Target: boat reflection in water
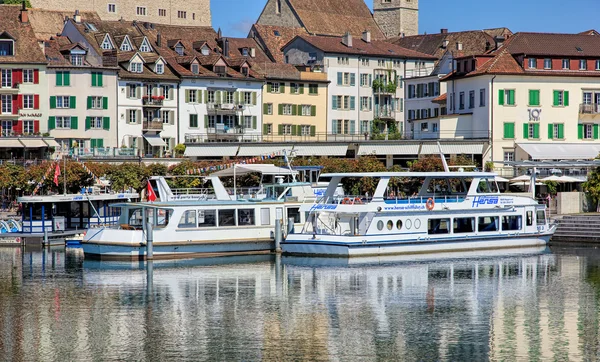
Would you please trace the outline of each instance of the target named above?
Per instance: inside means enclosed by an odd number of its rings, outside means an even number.
[[[268,256],[167,261],[114,263],[85,260],[80,256],[61,257],[54,267],[52,277],[31,278],[28,255],[6,257],[1,260],[19,267],[23,279],[20,283],[0,273],[0,292],[7,296],[0,305],[0,352],[21,358],[83,360],[89,359],[182,360],[406,360],[411,361],[592,359],[599,352],[597,306],[600,294],[585,274],[596,273],[598,262],[586,257],[553,254],[543,247],[489,252],[486,256],[455,253],[432,261],[429,254],[416,261],[403,257],[328,259]]]

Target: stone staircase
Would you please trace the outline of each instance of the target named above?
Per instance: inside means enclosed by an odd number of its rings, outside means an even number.
[[[586,215],[581,214],[577,215],[565,215],[555,220],[559,223],[557,229],[550,242],[583,242],[600,243],[600,214],[592,214]]]

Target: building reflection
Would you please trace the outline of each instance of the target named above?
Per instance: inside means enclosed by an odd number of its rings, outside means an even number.
[[[593,360],[600,350],[598,312],[600,289],[600,257],[550,254],[542,250],[501,253],[483,258],[461,258],[457,255],[438,261],[410,261],[405,258],[367,259],[363,260],[311,259],[266,256],[168,262],[155,261],[150,274],[143,263],[111,263],[89,262],[77,251],[0,249],[0,352],[19,359],[218,360],[296,360],[300,361],[381,359],[386,360]]]

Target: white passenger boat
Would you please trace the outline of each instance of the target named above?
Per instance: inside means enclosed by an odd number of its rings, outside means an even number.
[[[284,229],[288,228],[288,222],[296,227],[302,227],[306,216],[298,211],[303,203],[313,204],[316,200],[310,182],[287,182],[277,173],[289,175],[288,170],[269,165],[263,168],[263,173],[271,177],[271,182],[264,183],[254,192],[240,194],[237,189],[230,195],[217,175],[205,178],[210,184],[203,197],[190,200],[178,199],[176,193],[170,190],[164,179],[154,178],[158,196],[165,201],[153,202],[125,203],[115,206],[120,208],[120,222],[114,227],[105,227],[88,230],[82,242],[82,247],[86,257],[105,259],[142,259],[146,257],[148,235],[146,231],[148,222],[153,225],[153,254],[154,258],[226,255],[245,253],[269,252],[275,249],[274,240],[275,220],[282,220]]]
[[[291,233],[281,245],[283,252],[287,254],[337,256],[369,256],[391,254],[407,254],[537,246],[547,244],[556,227],[548,222],[545,205],[539,204],[531,197],[500,193],[493,173],[473,172],[445,172],[336,173],[321,175],[332,179],[323,198],[311,205],[303,205],[299,212],[308,214],[306,225],[296,233]],[[361,178],[366,177],[379,179],[373,198],[361,197],[335,197],[333,190],[344,178]],[[392,197],[387,192],[391,178],[400,178],[420,185],[419,190],[411,197]]]

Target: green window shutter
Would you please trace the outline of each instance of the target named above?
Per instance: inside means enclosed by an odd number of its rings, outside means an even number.
[[[350,96],[350,110],[355,110],[355,96]]]
[[[221,102],[221,91],[215,91],[215,102],[216,104],[220,104]]]
[[[560,139],[564,139],[564,124],[558,124],[558,138]]]
[[[548,124],[548,139],[553,139],[553,124]]]
[[[529,105],[534,106],[539,106],[539,90],[529,90]]]
[[[96,139],[92,139],[91,138],[90,143],[91,148],[96,148]]]
[[[336,119],[332,120],[332,132],[330,133],[335,134],[339,133],[337,131],[338,120],[334,120]]]
[[[298,108],[297,110],[297,105],[293,104],[292,107],[292,115],[296,116],[297,114]]]
[[[263,124],[263,134],[267,134],[268,130],[268,128],[267,124]]]
[[[56,121],[55,123],[55,118],[54,116],[50,116],[48,120],[48,129],[51,130],[55,129],[56,127],[55,128]]]
[[[267,92],[270,93],[272,92],[272,83],[268,82],[270,83],[267,83]]]
[[[103,87],[103,74],[104,73],[100,72],[98,73],[97,74],[97,83],[99,87]]]
[[[279,115],[283,115],[283,104],[279,104],[278,107],[278,113]]]
[[[256,130],[257,128],[257,116],[253,116],[252,121],[252,128]]]
[[[351,73],[350,76],[350,84],[351,86],[355,86],[355,73]]]
[[[70,86],[70,73],[69,71],[65,71],[64,74],[64,85],[66,86]]]
[[[509,90],[508,97],[508,105],[514,105],[515,103],[515,90]]]
[[[337,98],[338,97],[334,95],[333,97],[332,95],[332,109],[334,110],[338,109]]]
[[[107,110],[108,108],[108,97],[103,97],[102,101],[103,105],[103,109]]]
[[[524,123],[523,126],[523,137],[524,139],[528,139],[528,133],[529,135],[528,128],[528,123]]]
[[[310,127],[310,136],[314,137],[316,134],[316,126],[312,125]]]
[[[96,87],[97,85],[97,74],[96,72],[92,72],[91,75],[91,83],[92,87]]]
[[[263,114],[268,114],[268,112],[269,104],[265,103],[263,105]]]
[[[311,107],[311,116],[316,116],[316,107],[317,106],[313,105]]]
[[[280,89],[279,93],[283,93],[281,94],[285,93],[285,83],[281,83],[280,85]]]
[[[93,97],[89,96],[87,98],[87,109],[91,109],[92,107],[92,98]]]
[[[337,86],[342,85],[343,79],[343,73],[341,72],[337,72]]]
[[[204,93],[204,97],[203,98],[205,103],[208,103],[208,92],[209,91],[205,90],[202,92]]]
[[[563,94],[563,100],[564,106],[569,106],[569,91],[564,91]]]
[[[100,148],[104,148],[103,143],[103,139],[97,139],[97,147]]]
[[[56,96],[51,96],[50,99],[50,109],[55,109],[56,107]]]
[[[71,117],[71,129],[78,129],[78,117]]]
[[[559,104],[559,91],[555,91],[557,90],[553,91],[553,106],[558,106]]]
[[[594,124],[593,127],[593,137],[594,139],[598,139],[599,137],[599,128],[598,130],[599,125],[598,124]]]
[[[584,125],[582,124],[578,124],[578,139],[583,139],[584,127]]]
[[[105,130],[109,130],[110,128],[110,117],[103,117],[103,129]]]
[[[90,129],[91,127],[91,118],[89,117],[85,117],[85,129],[86,131]]]
[[[209,120],[208,115],[204,115],[204,124],[205,128],[208,128],[209,126]]]
[[[280,124],[278,126],[278,135],[282,135],[283,133],[283,126],[284,125]]]
[[[369,82],[368,86],[371,87],[372,85],[372,76],[370,73],[368,76],[368,84]]]
[[[304,84],[300,84],[299,91],[300,94],[304,94]]]
[[[506,122],[504,124],[504,138],[506,139],[510,139],[514,138],[514,123]]]
[[[252,104],[255,105],[257,104],[257,94],[256,92],[252,92]]]
[[[185,91],[185,101],[186,103],[190,103],[190,90],[188,89],[186,90]]]
[[[234,103],[238,103],[237,104],[241,103],[240,100],[241,92],[234,92]]]
[[[533,126],[533,138],[535,139],[539,139],[540,137],[539,133],[540,129],[540,127],[539,123],[535,123]]]
[[[291,130],[291,134],[292,136],[296,136],[297,134],[297,127],[296,125],[292,125]]]
[[[76,109],[76,96],[70,96],[70,109]]]
[[[62,72],[58,72],[57,70],[56,75],[56,80],[55,85],[58,86],[62,86],[63,84],[62,76]]]
[[[500,89],[498,93],[498,99],[499,105],[504,105],[504,97],[505,93],[503,89]]]

